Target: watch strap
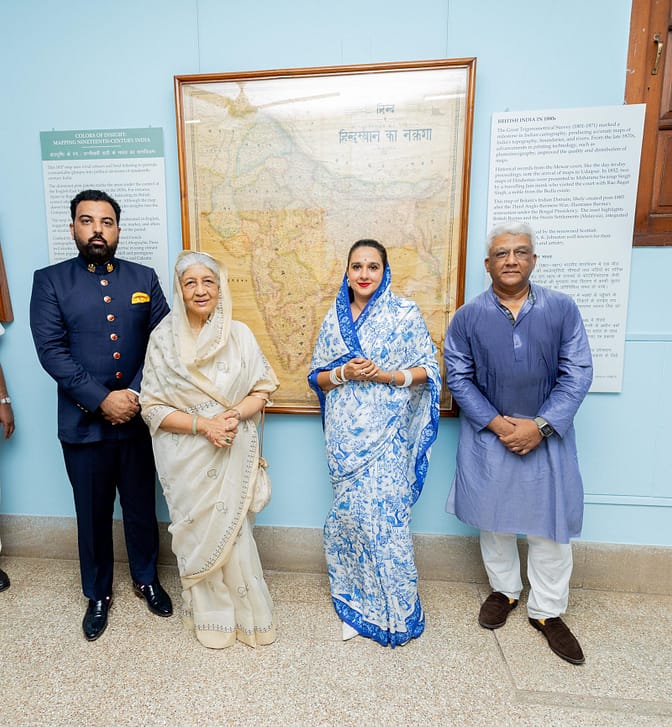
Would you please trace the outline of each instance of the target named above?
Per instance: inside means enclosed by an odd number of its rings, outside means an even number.
[[[550,423],[542,417],[539,416],[534,418],[534,422],[535,422],[542,436],[546,438],[550,437],[555,431]]]

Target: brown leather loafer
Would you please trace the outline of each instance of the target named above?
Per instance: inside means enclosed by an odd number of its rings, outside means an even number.
[[[551,650],[557,655],[570,663],[579,665],[585,663],[585,658],[579,643],[565,623],[558,617],[542,619],[528,619],[531,625],[536,629],[542,632],[546,639]]]
[[[489,629],[496,629],[501,627],[505,624],[509,614],[518,604],[518,599],[511,599],[500,592],[494,592],[491,593],[483,603],[480,609],[478,621],[480,626]]]

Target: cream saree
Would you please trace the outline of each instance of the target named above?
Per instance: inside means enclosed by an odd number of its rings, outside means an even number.
[[[248,511],[259,457],[256,420],[242,420],[232,448],[217,448],[201,435],[167,433],[159,428],[162,420],[175,410],[210,418],[233,406],[252,391],[270,393],[277,388],[277,379],[247,325],[231,319],[231,304],[225,269],[220,266],[220,296],[217,308],[196,339],[189,326],[177,274],[174,287],[173,310],[153,332],[148,345],[141,392],[142,413],[152,435],[157,470],[172,520],[169,528],[181,578],[184,625],[194,630],[199,641],[209,648],[222,648],[233,644],[238,639],[251,646],[275,641],[273,607],[252,533],[254,514]]]

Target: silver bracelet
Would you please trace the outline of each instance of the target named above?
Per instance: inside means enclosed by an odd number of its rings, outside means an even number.
[[[410,387],[412,383],[412,374],[410,370],[406,369],[407,370],[400,370],[404,377],[404,380],[400,387],[406,388]]]
[[[335,386],[341,385],[345,382],[338,377],[338,367],[337,367],[329,371],[329,379],[331,383]]]

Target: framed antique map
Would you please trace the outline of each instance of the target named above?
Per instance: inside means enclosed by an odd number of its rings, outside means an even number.
[[[320,411],[306,378],[319,327],[341,284],[351,243],[362,238],[377,238],[388,250],[394,292],[417,301],[442,359],[444,333],[451,315],[463,301],[469,180],[476,59],[465,59],[199,75],[175,76],[183,247],[206,251],[227,265],[235,318],[248,323],[281,381],[271,411],[303,413]],[[449,392],[444,389],[441,405],[444,416],[456,413]]]

